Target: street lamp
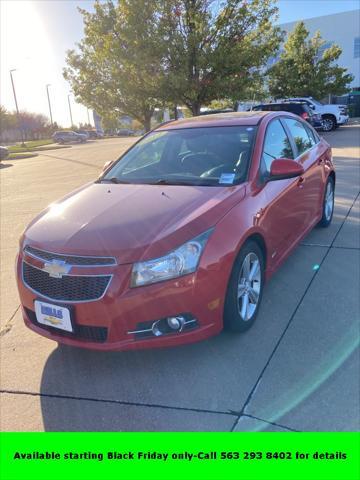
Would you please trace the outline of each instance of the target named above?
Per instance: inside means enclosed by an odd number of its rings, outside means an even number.
[[[18,120],[19,125],[20,129],[22,144],[22,146],[25,146],[24,140],[23,131],[21,124],[20,116],[19,111],[16,94],[13,77],[12,72],[16,71],[16,69],[12,69],[11,71],[10,69],[10,74],[13,92],[16,108]]]
[[[49,109],[50,115],[51,125],[53,125],[53,119],[52,115],[51,104],[50,100],[49,91],[48,87],[52,85],[51,84],[47,84],[46,86],[48,102]]]
[[[89,127],[91,125],[90,121],[89,108],[87,108],[87,113],[88,121]]]
[[[73,124],[73,120],[71,108],[70,99],[71,94],[68,94],[68,103],[70,116],[71,122],[71,127]]]

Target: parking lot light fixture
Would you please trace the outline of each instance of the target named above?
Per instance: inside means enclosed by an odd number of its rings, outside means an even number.
[[[73,125],[73,120],[71,107],[70,98],[71,94],[68,94],[68,103],[70,116],[71,124],[71,128]]]
[[[47,84],[46,86],[48,102],[50,117],[51,122],[51,126],[53,125],[53,121],[51,105],[49,93],[49,86],[51,86],[51,84]]]
[[[12,85],[13,92],[16,108],[19,125],[22,143],[21,146],[24,147],[25,147],[23,131],[21,124],[20,116],[19,111],[18,105],[15,88],[12,72],[16,71],[16,69],[11,69],[10,72],[11,81]]]

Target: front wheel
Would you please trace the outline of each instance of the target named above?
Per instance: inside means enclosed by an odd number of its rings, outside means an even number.
[[[329,177],[326,184],[324,197],[323,202],[322,217],[319,223],[319,226],[325,228],[329,226],[332,220],[334,208],[334,193],[335,187],[333,178]]]
[[[225,329],[235,332],[243,332],[249,329],[253,324],[257,316],[262,297],[264,282],[264,256],[262,251],[258,244],[253,241],[249,241],[241,249],[235,262],[229,282],[225,301],[224,316],[224,325]]]
[[[336,129],[337,123],[335,117],[331,115],[324,115],[322,121],[322,127],[325,132],[329,132]]]

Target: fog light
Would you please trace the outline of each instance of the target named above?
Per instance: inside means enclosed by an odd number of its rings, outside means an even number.
[[[163,333],[160,328],[160,324],[161,320],[157,321],[152,324],[152,328],[151,328],[153,335],[157,336],[161,336]]]
[[[184,326],[185,322],[185,318],[183,317],[168,317],[167,319],[167,323],[169,327],[173,330],[175,330],[181,332]]]

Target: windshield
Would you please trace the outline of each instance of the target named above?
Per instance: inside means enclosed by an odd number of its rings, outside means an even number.
[[[101,181],[110,181],[116,183],[207,185],[227,185],[238,184],[245,180],[250,159],[256,130],[254,126],[233,126],[231,127],[212,127],[159,131],[151,133],[145,137],[129,151],[102,177]]]

